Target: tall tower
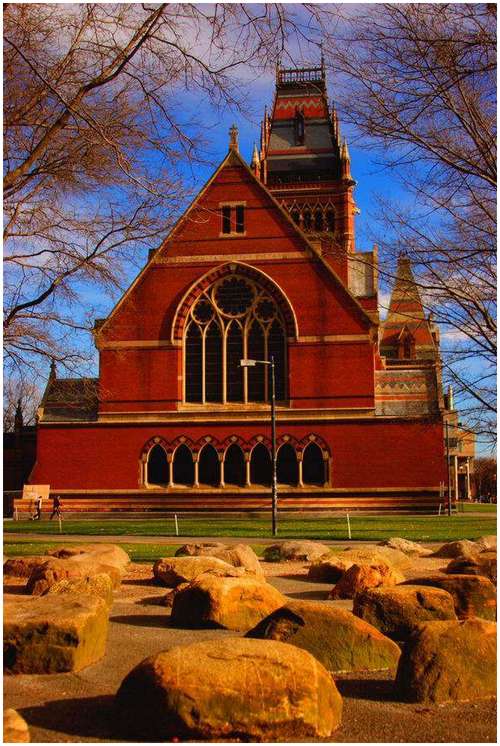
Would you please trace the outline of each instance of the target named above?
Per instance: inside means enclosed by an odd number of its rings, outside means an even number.
[[[353,195],[355,184],[350,172],[350,157],[346,141],[341,139],[340,128],[335,108],[330,108],[327,96],[325,70],[323,62],[320,67],[293,69],[277,69],[275,94],[271,115],[266,109],[261,127],[261,145],[259,157],[259,177],[310,239],[318,244],[344,280],[348,282],[348,255],[355,252],[354,225],[355,205]]]

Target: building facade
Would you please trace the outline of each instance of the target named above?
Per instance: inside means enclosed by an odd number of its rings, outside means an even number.
[[[39,412],[36,463],[30,478],[32,484],[49,484],[73,509],[254,510],[268,507],[271,477],[270,385],[267,366],[240,367],[240,359],[275,360],[278,434],[277,469],[281,509],[350,508],[435,509],[446,476],[443,430],[444,404],[441,385],[438,331],[424,312],[408,261],[400,260],[387,319],[381,323],[378,308],[377,249],[364,253],[356,250],[354,187],[347,144],[341,137],[337,115],[328,104],[324,68],[278,71],[272,111],[265,113],[260,140],[249,167],[239,154],[237,129],[231,128],[228,155],[107,318],[96,322],[94,333],[99,357],[99,379],[60,379],[53,367]]]

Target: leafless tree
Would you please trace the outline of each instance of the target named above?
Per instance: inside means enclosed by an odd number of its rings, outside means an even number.
[[[157,247],[191,194],[186,179],[205,158],[208,137],[200,109],[204,106],[241,108],[247,95],[238,78],[238,70],[248,77],[273,66],[289,35],[302,35],[300,22],[280,5],[112,4],[38,4],[6,4],[4,18],[4,110],[5,282],[4,337],[6,365],[11,375],[29,370],[33,378],[44,368],[43,359],[54,358],[70,369],[79,368],[92,357],[91,344],[84,344],[80,333],[91,328],[96,302],[116,294],[130,274],[132,265],[143,264],[148,250]]]
[[[477,432],[490,434],[495,426],[496,294],[496,9],[493,4],[389,4],[337,6],[333,13],[344,16],[334,36],[321,18],[324,42],[323,47],[331,68],[341,119],[351,123],[360,145],[371,149],[385,169],[385,177],[403,182],[405,199],[383,200],[376,206],[381,229],[376,238],[382,249],[381,275],[390,282],[394,276],[395,258],[402,253],[410,257],[426,304],[443,330],[442,345],[445,379],[454,384],[457,399]]]
[[[4,397],[3,426],[4,432],[10,432],[14,430],[16,415],[16,411],[20,408],[22,416],[23,425],[30,426],[35,424],[36,413],[41,397],[41,392],[38,386],[34,383],[27,381],[19,381],[19,379],[6,379],[4,387]]]
[[[475,487],[475,492],[477,497],[481,496],[485,496],[489,494],[496,497],[496,484],[497,464],[496,459],[483,457],[474,460],[473,472],[472,476]]]

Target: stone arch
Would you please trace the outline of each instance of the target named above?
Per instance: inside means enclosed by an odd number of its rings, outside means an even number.
[[[194,465],[193,454],[189,446],[184,442],[178,445],[175,450],[173,456],[172,471],[173,481],[174,485],[194,486]]]
[[[278,483],[293,486],[297,486],[299,482],[299,468],[296,450],[295,449],[291,442],[285,442],[278,448],[277,455],[277,479]]]
[[[305,446],[302,457],[302,478],[304,485],[310,485],[323,486],[326,481],[326,464],[324,456],[324,452],[315,441],[311,441]]]
[[[218,487],[220,483],[220,462],[218,453],[215,447],[210,443],[205,443],[198,455],[198,481],[200,485],[205,485],[214,487]]]
[[[241,487],[245,486],[246,482],[246,468],[244,452],[238,443],[231,443],[226,450],[224,456],[224,481],[226,485],[233,485]]]
[[[169,467],[167,453],[164,447],[161,443],[154,443],[147,453],[147,460],[145,464],[145,481],[148,486],[167,487],[169,480]]]
[[[252,449],[250,459],[250,482],[257,485],[270,486],[272,479],[272,462],[270,449],[264,441],[257,441]]]
[[[270,295],[279,307],[284,319],[288,338],[297,339],[299,335],[297,318],[291,303],[286,294],[276,281],[262,271],[241,262],[228,262],[210,271],[194,282],[184,295],[177,308],[172,322],[171,335],[171,341],[175,344],[182,341],[185,324],[189,311],[199,296],[211,285],[217,280],[233,273],[246,276],[263,287]]]

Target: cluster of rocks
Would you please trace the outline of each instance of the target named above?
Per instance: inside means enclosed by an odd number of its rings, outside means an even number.
[[[116,696],[120,727],[137,740],[203,740],[292,741],[330,738],[342,720],[342,700],[331,674],[387,670],[393,672],[397,694],[406,701],[438,703],[491,696],[495,693],[496,596],[492,566],[497,543],[492,536],[473,542],[450,542],[434,552],[404,539],[391,539],[375,547],[351,548],[335,554],[327,546],[314,542],[282,542],[266,547],[266,561],[309,561],[308,580],[334,584],[328,599],[354,599],[352,612],[326,601],[293,601],[267,583],[257,556],[247,545],[189,544],[181,547],[173,558],[162,558],[152,566],[155,582],[169,589],[163,603],[171,608],[170,625],[186,628],[217,628],[245,634],[240,636],[176,647],[145,659],[126,676]],[[4,665],[8,673],[41,673],[77,670],[101,658],[105,650],[109,607],[130,558],[113,544],[61,547],[49,556],[7,561],[5,572],[26,577],[29,595],[6,596]],[[416,558],[426,556],[449,560],[443,571],[417,578],[407,578]],[[19,742],[26,734],[14,711],[5,712]]]

